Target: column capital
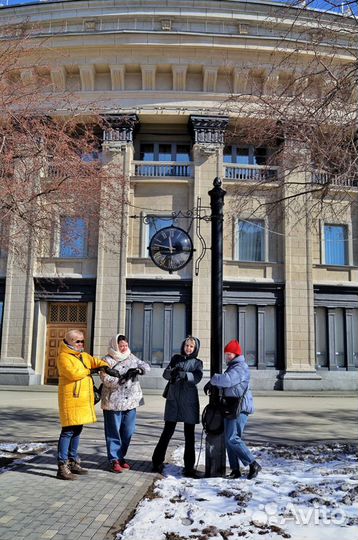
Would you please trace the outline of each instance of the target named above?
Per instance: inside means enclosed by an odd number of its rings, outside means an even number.
[[[224,145],[224,136],[229,120],[229,118],[225,116],[208,116],[190,116],[189,122],[193,135],[194,144],[199,144],[203,149],[208,148],[213,148],[214,152],[219,146]]]
[[[139,120],[136,114],[114,114],[105,116],[105,122],[106,124],[103,130],[103,144],[107,146],[107,149],[111,151],[122,150],[125,145],[129,143],[133,143],[133,136],[139,124]]]

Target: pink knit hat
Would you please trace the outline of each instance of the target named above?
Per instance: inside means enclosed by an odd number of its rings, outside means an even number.
[[[233,353],[237,356],[239,356],[243,354],[242,349],[240,343],[236,340],[232,340],[225,346],[224,351],[224,353]]]

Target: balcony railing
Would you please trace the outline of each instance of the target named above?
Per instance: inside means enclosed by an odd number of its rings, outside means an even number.
[[[316,184],[323,185],[329,185],[339,187],[345,187],[358,188],[358,178],[349,178],[335,175],[325,171],[315,171],[312,175],[312,182]]]
[[[275,166],[247,165],[229,164],[231,165],[225,165],[225,180],[239,180],[253,182],[270,182],[277,181],[278,177],[278,171],[279,167]]]
[[[188,162],[160,162],[138,161],[133,161],[134,171],[134,176],[141,177],[192,177],[192,164]]]
[[[61,179],[65,176],[65,174],[62,168],[58,166],[49,164],[47,168],[47,177],[52,180],[56,180]]]

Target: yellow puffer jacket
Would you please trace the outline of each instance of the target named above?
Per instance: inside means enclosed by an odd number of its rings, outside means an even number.
[[[60,421],[62,427],[94,423],[97,420],[95,411],[94,402],[93,382],[90,376],[90,369],[96,368],[102,366],[107,366],[107,363],[84,352],[77,352],[68,347],[64,342],[62,342],[57,362],[57,367],[59,375],[59,385],[58,390]],[[79,360],[81,355],[83,363]]]

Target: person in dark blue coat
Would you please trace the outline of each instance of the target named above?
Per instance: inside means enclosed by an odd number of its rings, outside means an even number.
[[[168,382],[163,395],[166,399],[164,417],[165,425],[152,457],[153,472],[162,472],[166,453],[169,442],[174,433],[177,422],[184,422],[185,447],[184,452],[184,476],[195,476],[195,424],[200,423],[199,410],[199,400],[197,386],[203,375],[203,362],[197,358],[200,347],[200,342],[198,338],[190,336],[183,341],[180,354],[173,355],[169,364],[163,372],[163,376]]]
[[[261,468],[255,459],[252,453],[246,445],[243,439],[243,432],[248,420],[248,415],[254,412],[253,400],[252,393],[250,389],[250,371],[242,352],[240,343],[236,340],[232,340],[224,347],[225,359],[227,364],[227,368],[223,374],[214,374],[210,380],[204,387],[204,391],[207,395],[213,385],[221,389],[223,397],[234,398],[238,399],[244,395],[241,410],[235,418],[224,418],[225,434],[225,441],[231,472],[228,477],[231,478],[237,478],[241,476],[240,465],[240,460],[244,466],[249,466],[249,472],[247,478],[252,479],[256,477]]]

